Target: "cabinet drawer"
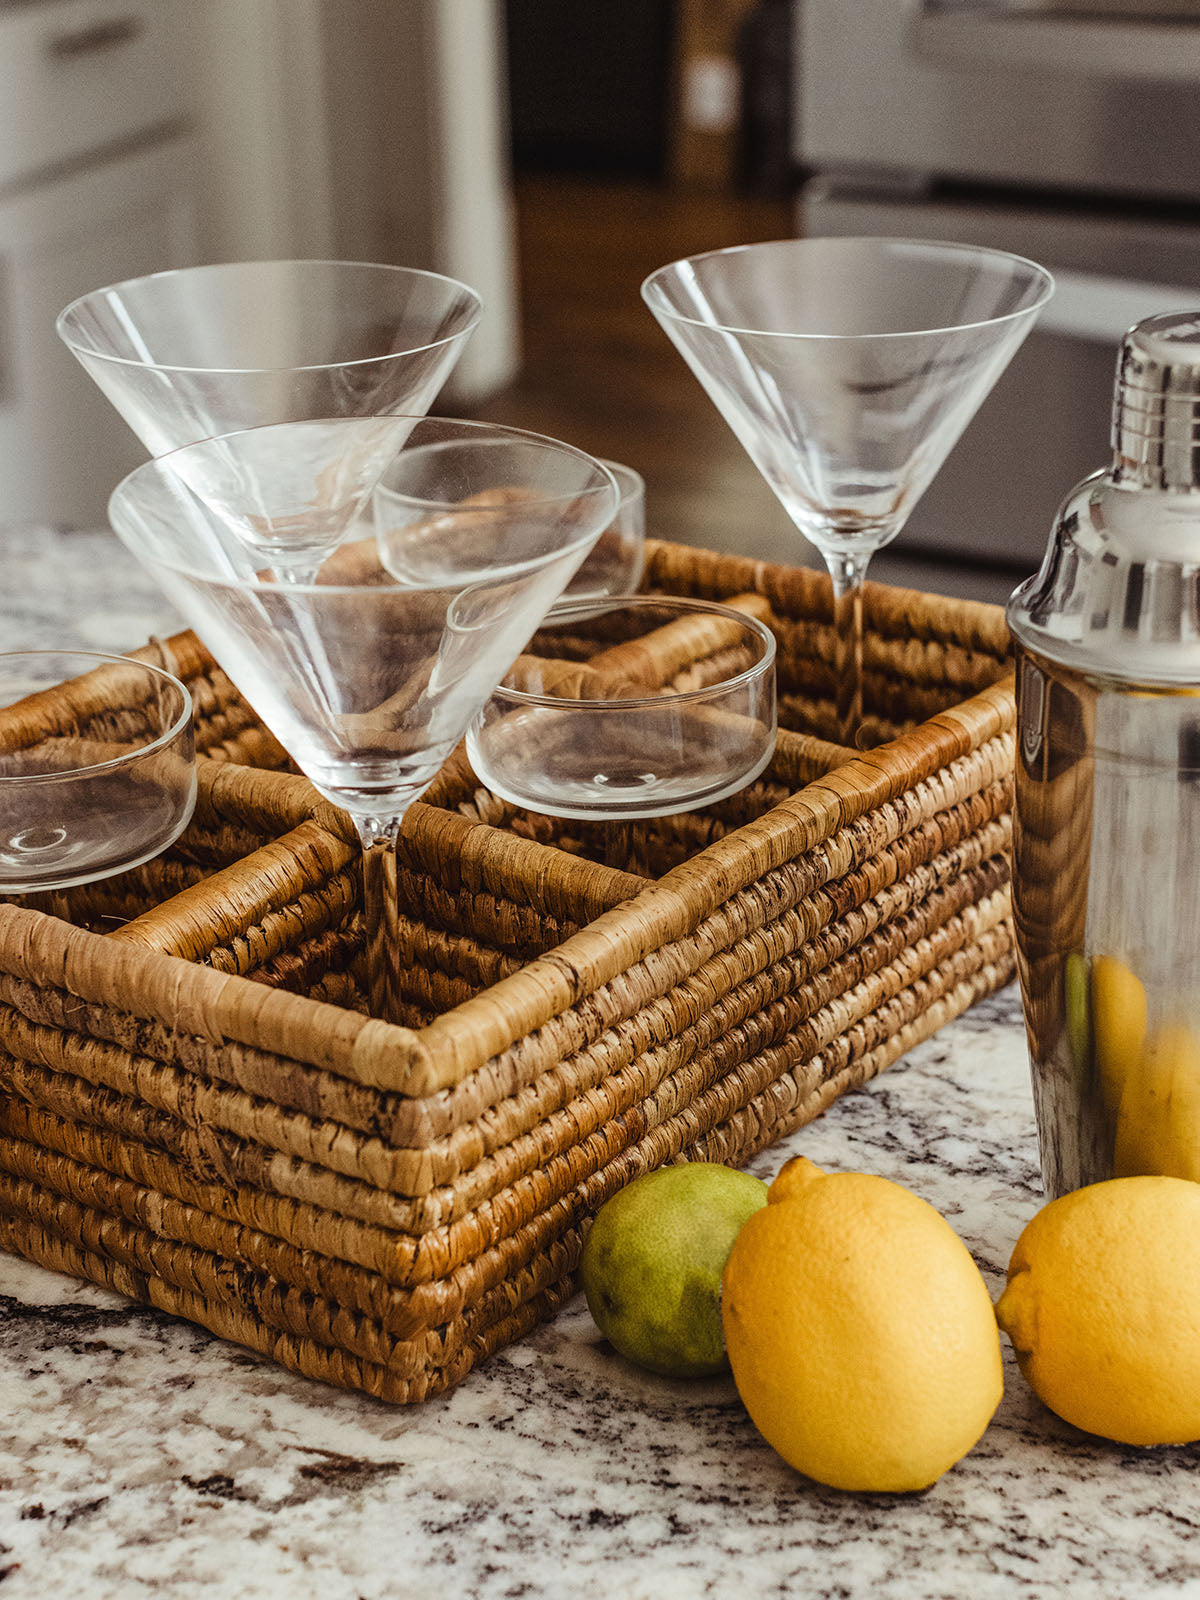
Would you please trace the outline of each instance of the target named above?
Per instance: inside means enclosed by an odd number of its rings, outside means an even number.
[[[43,171],[85,157],[91,152],[133,137],[149,128],[189,116],[194,99],[189,70],[191,18],[189,0],[42,0],[0,13],[0,189],[28,180]]]
[[[185,265],[195,260],[198,205],[195,182],[199,154],[194,136],[154,141],[121,157],[0,199],[0,549],[5,523],[31,521],[91,527],[104,525],[106,497],[120,477],[146,454],[123,420],[55,335],[55,317],[70,300],[102,284]]]

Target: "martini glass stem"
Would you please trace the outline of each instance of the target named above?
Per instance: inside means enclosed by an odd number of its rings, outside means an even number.
[[[396,842],[402,815],[380,818],[355,818],[362,850],[363,907],[368,1006],[371,1016],[395,1023],[400,1017],[400,954],[397,897]]]
[[[826,562],[832,579],[835,644],[835,708],[839,742],[852,748],[857,745],[863,717],[863,586],[870,557],[869,552],[839,551],[826,554]]]

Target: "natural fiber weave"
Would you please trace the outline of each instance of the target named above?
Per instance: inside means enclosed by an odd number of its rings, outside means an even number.
[[[563,1303],[593,1211],[638,1173],[680,1158],[738,1162],[806,1121],[1012,975],[1008,866],[1013,714],[1003,617],[996,609],[868,586],[868,703],[876,732],[894,741],[861,755],[833,744],[828,581],[810,572],[651,543],[645,581],[655,591],[730,599],[765,616],[778,638],[782,732],[772,767],[744,792],[702,813],[634,824],[624,867],[614,867],[603,828],[521,813],[480,787],[460,750],[405,821],[398,853],[407,1027],[364,1016],[357,846],[348,818],[317,796],[190,634],[139,651],[187,679],[197,706],[200,796],[193,825],[167,855],[117,879],[0,909],[0,1245],[191,1319],[307,1374],[402,1402],[438,1391]],[[700,682],[721,668],[722,639],[675,632],[654,664],[631,655],[616,626],[597,671]],[[54,727],[55,690],[21,713],[24,739]],[[137,708],[97,703],[97,718],[135,716]]]

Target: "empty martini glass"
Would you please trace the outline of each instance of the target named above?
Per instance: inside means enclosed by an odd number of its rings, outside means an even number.
[[[149,275],[92,291],[69,305],[57,319],[58,334],[154,457],[189,443],[275,422],[399,413],[417,416],[427,411],[480,317],[481,299],[466,285],[438,274],[385,264],[293,260],[207,265]]]
[[[618,498],[611,474],[583,452],[550,439],[491,424],[397,417],[290,422],[202,442],[138,468],[119,485],[110,502],[111,525],[134,555],[153,573],[275,736],[325,797],[351,814],[361,842],[369,1002],[373,1014],[394,1020],[400,1012],[394,845],[405,810],[427,787],[469,723],[611,520]],[[283,581],[238,523],[257,514],[267,488],[275,517],[303,516],[314,500],[340,519],[340,537],[309,582]],[[385,465],[388,489],[386,518],[365,538],[362,515]]]
[[[896,535],[1054,291],[1051,275],[1031,261],[1004,252],[939,242],[869,237],[786,240],[717,251],[674,262],[651,275],[641,288],[644,299],[805,537],[821,551],[831,575],[834,599],[836,708],[841,743],[856,743],[862,719],[862,588],[871,555]]]
[[[219,451],[200,459],[175,454],[183,445],[273,423],[314,419],[425,414],[456,360],[482,309],[478,295],[463,284],[437,274],[384,264],[317,261],[267,261],[203,266],[155,274],[95,290],[69,305],[57,319],[60,336],[154,457],[171,453],[176,470],[197,475],[193,486],[202,500],[229,513],[229,522],[283,581],[307,582],[344,533],[344,516],[364,454],[369,467],[381,440],[385,451],[398,449],[403,439],[392,427],[324,447],[306,444],[327,462],[327,479],[306,495],[309,457],[273,459],[271,441],[243,441],[232,461]],[[300,472],[301,485],[282,481],[287,470]]]

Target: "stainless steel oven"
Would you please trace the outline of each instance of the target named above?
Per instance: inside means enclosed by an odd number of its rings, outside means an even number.
[[[1116,344],[1127,326],[1151,313],[1200,305],[1200,2],[1176,0],[1039,4],[1023,0],[801,0],[797,155],[813,176],[802,193],[800,227],[809,234],[877,233],[960,240],[1030,255],[1055,273],[1059,289],[1039,324],[917,508],[888,566],[886,552],[877,570],[939,586],[925,565],[979,569],[957,586],[999,597],[1039,561],[1057,503],[1077,479],[1105,462]]]

